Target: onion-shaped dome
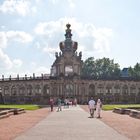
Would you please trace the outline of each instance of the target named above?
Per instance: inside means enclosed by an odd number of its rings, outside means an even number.
[[[67,27],[65,37],[66,38],[65,41],[60,42],[59,47],[60,45],[60,50],[63,52],[70,51],[75,52],[77,50],[78,44],[77,42],[72,41],[71,37],[72,37],[70,26],[71,26],[69,23],[65,26]]]

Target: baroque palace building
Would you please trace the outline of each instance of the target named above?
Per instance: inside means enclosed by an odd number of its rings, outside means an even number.
[[[4,75],[0,81],[0,103],[3,104],[12,104],[10,103],[17,104],[49,104],[49,98],[52,97],[56,100],[59,97],[63,99],[66,98],[77,98],[78,102],[79,103],[85,104],[92,95],[96,101],[98,98],[102,99],[103,103],[140,103],[140,81],[137,81],[125,78],[121,78],[116,80],[110,79],[112,80],[82,78],[81,74],[82,64],[83,64],[82,57],[82,53],[77,51],[78,43],[72,40],[72,36],[70,26],[70,24],[66,24],[66,32],[64,41],[60,42],[59,46],[61,51],[54,54],[56,58],[51,68],[51,72],[49,76],[43,75],[43,73],[40,77],[36,77],[34,73],[32,77],[27,77],[27,75],[24,77],[19,77],[19,75],[15,78],[4,78]]]

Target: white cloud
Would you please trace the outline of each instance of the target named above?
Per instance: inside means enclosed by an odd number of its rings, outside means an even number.
[[[72,18],[62,18],[57,21],[43,22],[42,22],[37,25],[34,31],[35,31],[35,33],[45,39],[40,41],[40,44],[43,42],[45,45],[40,45],[42,46],[43,46],[43,51],[50,53],[56,52],[56,48],[59,49],[59,45],[58,47],[59,42],[63,40],[64,39],[63,36],[65,33],[65,29],[66,29],[65,25],[68,23],[70,23],[74,40],[76,40],[77,41],[79,45],[79,49],[77,50],[81,51],[81,50],[88,55],[89,54],[98,53],[103,53],[101,54],[109,53],[110,49],[110,44],[111,38],[113,34],[112,29],[108,28],[99,28],[95,27],[92,23],[87,23],[85,24],[77,21],[76,19]],[[90,56],[86,56],[88,57]]]
[[[45,47],[44,46],[43,51],[46,52],[54,54],[56,52],[61,51],[58,49],[49,47]]]
[[[93,35],[95,38],[95,49],[99,50],[97,51],[103,52],[104,50],[108,52],[110,51],[110,46],[109,45],[110,39],[112,36],[112,30],[107,28],[98,28],[100,29],[96,29],[94,34]]]
[[[35,45],[34,45],[37,49],[41,49],[41,44],[39,42],[35,42]]]
[[[0,34],[0,48],[6,48],[8,43],[8,41],[12,40],[17,41],[23,43],[28,43],[32,41],[33,39],[31,35],[25,32],[21,31],[6,31],[8,32],[1,31]]]
[[[1,27],[1,29],[5,29],[6,28],[3,24]]]
[[[19,59],[17,59],[11,60],[9,56],[5,53],[4,53],[2,49],[0,49],[0,71],[3,70],[4,70],[6,74],[8,70],[9,71],[12,73],[12,70],[16,71],[20,70],[21,67],[23,62]]]
[[[54,22],[56,21],[52,21],[48,22],[40,22],[35,29],[36,30],[34,30],[36,34],[43,35],[47,35],[51,37],[51,35],[55,32],[62,31],[62,28],[61,21],[59,22],[60,21],[56,22],[58,21]]]
[[[68,4],[67,5],[71,8],[75,8],[76,4],[75,6],[74,0],[65,0]],[[55,5],[60,2],[61,4],[62,0],[50,0],[51,3]]]
[[[55,4],[60,0],[50,0],[50,3],[51,1],[54,5]]]
[[[35,75],[36,76],[41,76],[41,74],[43,74],[50,73],[50,69],[46,67],[37,65],[35,62],[32,62],[32,64],[33,68],[31,68],[27,70],[27,69],[23,71],[22,69],[20,72],[20,70],[15,73],[15,72],[17,70],[13,70],[14,72],[13,71],[11,75],[14,73],[16,74],[15,75],[18,73],[21,75],[19,76],[25,76],[26,73],[27,77],[32,76],[33,76],[33,72]]]
[[[32,36],[29,34],[25,32],[17,31],[6,31],[8,32],[1,31],[0,34],[0,71],[1,69],[6,70],[12,70],[14,68],[20,68],[22,65],[22,61],[20,59],[16,59],[12,60],[11,59],[3,50],[4,48],[5,50],[8,45],[8,42],[11,40],[18,41],[22,43],[27,43],[32,41]]]
[[[71,8],[75,8],[75,4],[73,0],[68,0],[68,2]]]
[[[42,74],[50,73],[50,69],[49,69],[46,67],[41,66],[37,68],[36,67],[35,74],[40,76]]]
[[[18,68],[22,66],[23,62],[19,59],[14,59],[13,61],[14,67]]]
[[[41,0],[35,0],[37,2],[35,3],[39,3],[43,1]]]
[[[21,31],[10,31],[6,32],[6,34],[7,38],[12,39],[13,39],[20,42],[25,43],[31,42],[33,38],[32,37],[31,35],[25,32]]]
[[[0,11],[4,13],[14,14],[18,14],[22,16],[27,16],[25,15],[29,14],[33,12],[36,12],[35,7],[31,7],[31,4],[29,0],[5,0],[1,6],[0,4]]]
[[[5,48],[7,45],[7,38],[5,34],[5,32],[0,32],[0,48]]]
[[[8,69],[12,68],[13,65],[12,62],[7,54],[5,54],[0,48],[0,69]]]

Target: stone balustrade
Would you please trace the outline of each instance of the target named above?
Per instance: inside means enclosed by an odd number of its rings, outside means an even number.
[[[140,111],[132,109],[128,109],[118,108],[114,108],[113,111],[114,113],[125,114],[130,116],[136,118],[140,119]]]
[[[135,110],[131,110],[129,115],[132,117],[140,119],[140,111]]]
[[[17,109],[1,109],[0,114],[0,119],[8,117],[12,115],[17,115],[23,113],[25,113],[25,110],[21,108],[19,109],[15,108]]]

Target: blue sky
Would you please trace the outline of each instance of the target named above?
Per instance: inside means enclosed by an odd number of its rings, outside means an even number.
[[[0,75],[5,75],[5,77],[9,77],[11,74],[13,78],[18,74],[21,76],[27,75],[30,76],[34,73],[38,75],[49,73],[51,66],[55,59],[55,52],[58,51],[59,53],[59,42],[64,40],[65,29],[66,29],[65,25],[70,22],[72,31],[73,36],[72,39],[78,42],[78,51],[82,51],[83,56],[83,60],[89,57],[95,57],[95,59],[100,58],[107,57],[114,60],[115,63],[119,63],[121,69],[124,67],[134,66],[138,61],[140,64],[140,59],[139,55],[140,49],[140,15],[139,17],[140,9],[140,1],[138,0],[78,0],[0,0]]]

